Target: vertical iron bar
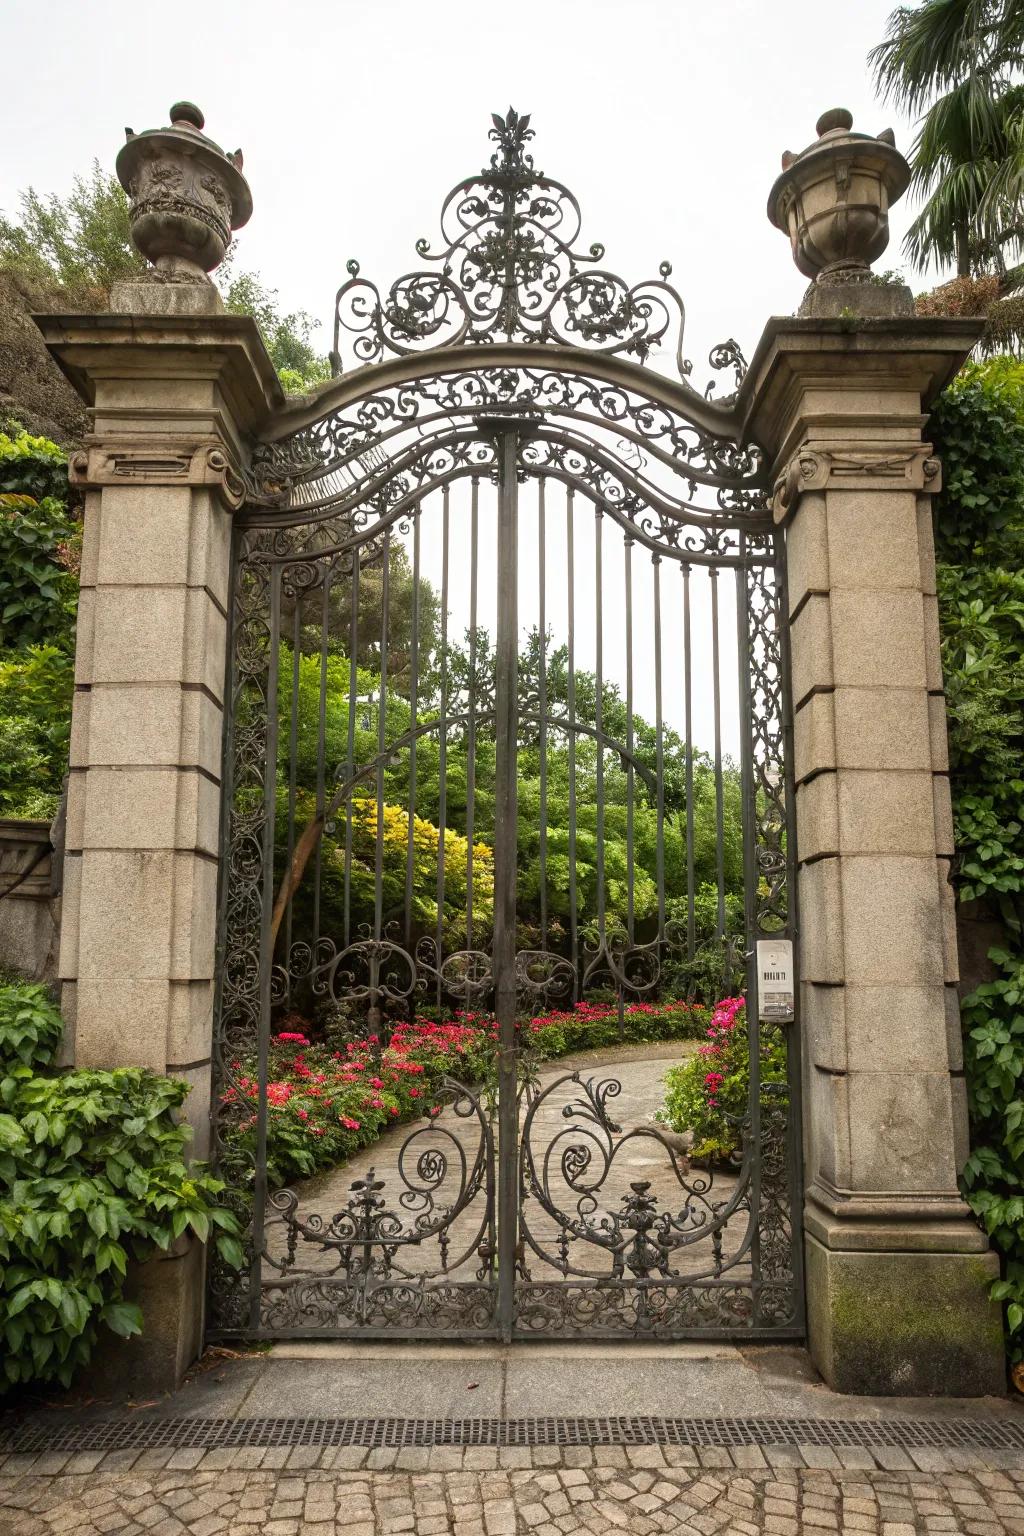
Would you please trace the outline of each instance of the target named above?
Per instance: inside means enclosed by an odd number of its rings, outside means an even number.
[[[662,636],[661,579],[661,557],[652,556],[654,596],[655,685],[656,737],[656,812],[657,840],[656,871],[659,943],[663,940],[665,925],[665,873],[664,840],[665,799],[664,788],[664,733],[663,710]]]
[[[320,666],[318,708],[316,815],[322,818],[325,808],[325,754],[327,675],[327,642],[329,622],[329,596],[331,584],[331,572],[329,568],[324,573],[324,585],[320,621]],[[319,936],[321,894],[323,832],[317,840],[314,856],[313,881],[313,935],[314,945]]]
[[[358,678],[357,666],[359,582],[361,558],[360,549],[356,548],[352,553],[352,566],[350,595],[348,722],[346,766],[346,781],[349,787],[346,799],[346,821],[344,869],[344,943],[347,948],[351,940],[351,877],[353,853],[353,830],[352,823],[353,801],[351,784],[355,765],[355,738]],[[324,737],[324,728],[321,722],[320,733],[321,751]]]
[[[686,833],[687,907],[687,956],[692,960],[695,953],[695,900],[693,766],[692,711],[692,672],[690,586],[691,566],[682,564],[684,598],[683,603],[685,701],[685,765]]]
[[[380,940],[383,930],[383,855],[385,828],[384,805],[384,764],[386,745],[386,725],[390,587],[389,580],[391,531],[389,527],[384,534],[381,597],[381,616],[377,737],[376,804],[376,835],[374,889],[374,938]],[[376,1006],[374,998],[370,1007]]]
[[[440,1008],[442,1000],[441,968],[443,960],[445,875],[445,842],[447,818],[447,718],[448,696],[448,623],[450,508],[449,489],[446,484],[442,493],[442,569],[440,650],[441,656],[441,670],[439,712],[439,765],[438,866],[436,892],[437,909],[436,920],[436,1005]]]
[[[291,869],[295,844],[295,819],[297,764],[297,739],[299,672],[299,643],[301,608],[301,594],[297,591],[293,616],[291,696],[290,704],[287,848],[285,869]],[[291,964],[293,925],[293,895],[289,894],[287,902],[285,920],[285,974],[286,996],[291,1002]]]
[[[604,761],[603,738],[603,569],[602,552],[603,513],[600,506],[595,506],[595,725],[597,737],[596,766],[596,858],[598,942],[603,943],[605,936],[604,839]]]
[[[496,1016],[499,1034],[498,1081],[499,1109],[498,1224],[498,1320],[501,1339],[510,1341],[513,1324],[517,1229],[517,1168],[518,1116],[516,1052],[516,972],[517,778],[518,705],[518,526],[517,429],[506,428],[500,436],[500,489],[497,542],[498,615],[497,620],[495,716],[496,756],[495,781],[495,887],[493,956]]]
[[[718,593],[718,568],[712,564],[709,570],[711,602],[713,694],[715,799],[716,803],[716,870],[718,889],[716,934],[720,942],[724,940],[726,921],[724,851],[724,795],[721,742],[721,691],[720,668]]]
[[[475,835],[476,749],[476,714],[477,694],[476,677],[477,655],[478,587],[479,478],[473,477],[471,488],[470,580],[470,672],[467,704],[468,716],[467,739],[467,798],[466,821],[467,855],[466,946],[469,951],[473,946],[473,913],[474,881],[473,850]]]
[[[413,516],[413,584],[410,656],[409,726],[411,735],[409,752],[408,816],[406,858],[406,875],[404,900],[405,938],[406,949],[411,953],[413,941],[412,909],[413,905],[417,770],[417,740],[416,729],[418,721],[420,597],[421,519],[421,508],[416,506]],[[414,1004],[410,1000],[410,1012],[414,1011]]]
[[[579,943],[578,936],[578,900],[576,866],[576,713],[574,622],[574,489],[568,487],[566,501],[567,577],[567,657],[568,671],[567,694],[568,738],[568,842],[570,949],[573,972],[573,992],[574,1002],[580,997]]]
[[[538,581],[539,613],[538,624],[540,651],[539,658],[540,764],[540,836],[539,859],[541,941],[540,948],[547,951],[548,920],[547,899],[547,636],[546,609],[546,530],[545,479],[541,477],[538,484]]]
[[[632,566],[633,539],[626,535],[624,540],[625,602],[626,677],[627,815],[626,840],[627,862],[627,936],[629,945],[633,946],[635,935],[634,829],[635,775],[634,768],[633,663]]]
[[[253,1237],[249,1321],[251,1327],[258,1328],[260,1319],[261,1267],[268,1188],[267,1153],[268,1076],[273,958],[272,918],[275,892],[275,839],[278,725],[277,691],[279,662],[281,567],[273,564],[270,574],[270,652],[268,660],[266,746],[263,789],[265,820],[264,824],[260,942],[258,1057],[258,1091],[253,1219]]]
[[[737,641],[738,683],[740,696],[742,828],[744,876],[744,906],[747,962],[746,985],[750,1133],[753,1155],[750,1161],[751,1259],[751,1282],[755,1316],[759,1310],[761,1267],[759,1224],[761,1175],[760,1094],[760,1040],[756,953],[758,931],[756,913],[757,891],[756,799],[750,665],[750,627],[748,554],[745,534],[740,532],[739,539],[741,561],[736,570],[737,594]]]

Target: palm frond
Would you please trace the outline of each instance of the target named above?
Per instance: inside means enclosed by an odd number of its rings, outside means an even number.
[[[937,91],[948,91],[975,72],[991,67],[995,59],[996,37],[990,0],[926,0],[920,7],[899,6],[889,17],[887,38],[870,52],[869,57],[881,95],[914,115],[924,109]]]

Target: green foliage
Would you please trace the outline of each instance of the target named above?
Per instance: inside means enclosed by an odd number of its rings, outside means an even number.
[[[1021,249],[1024,128],[1022,124],[1021,46],[1024,41],[1024,12],[1016,0],[922,0],[918,5],[900,5],[890,15],[886,39],[870,54],[882,92],[911,114],[923,113],[911,154],[914,189],[925,203],[909,230],[904,247],[915,264],[956,262],[958,274],[996,270],[1004,287],[1019,286],[1024,273],[1007,274],[1007,258],[1018,257]]]
[[[1024,366],[1006,358],[967,367],[936,405],[931,428],[944,461],[945,483],[936,508],[936,541],[944,674],[947,699],[960,900],[987,898],[1013,932],[1021,933],[1024,913],[1024,647]]]
[[[1006,945],[990,953],[997,973],[962,1002],[972,1152],[961,1176],[965,1195],[1003,1257],[1003,1272],[992,1293],[1005,1302],[1011,1359],[1024,1360],[1024,942],[1024,516],[1024,363],[1001,357],[965,369],[936,405],[931,428],[944,464],[945,483],[935,511],[943,665],[948,709],[951,778],[957,850],[956,884],[960,901],[981,899],[1003,919]]]
[[[96,160],[88,177],[75,176],[69,195],[41,195],[31,186],[19,194],[19,215],[12,219],[0,215],[0,271],[9,273],[41,303],[90,310],[107,308],[112,284],[147,271],[147,265],[132,241],[128,199],[116,177],[106,174]],[[310,339],[319,324],[304,311],[281,314],[276,290],[267,287],[256,272],[232,274],[230,257],[220,270],[226,307],[230,313],[249,315],[256,320],[285,390],[304,393],[330,377],[330,361],[315,350]]]
[[[673,1131],[693,1135],[691,1155],[698,1162],[731,1161],[742,1152],[741,1127],[749,1105],[751,1042],[742,998],[736,997],[718,1003],[707,1029],[708,1042],[691,1058],[666,1073],[666,1100],[657,1117]],[[783,1032],[775,1025],[761,1024],[758,1032],[762,1113],[786,1101],[787,1055]]]
[[[53,443],[12,426],[0,435],[0,815],[51,819],[56,810],[67,760],[74,670],[74,625],[77,606],[79,529],[65,509],[68,492],[66,453]]]
[[[962,1006],[965,1035],[965,1060],[973,1134],[972,1151],[961,1176],[966,1198],[1004,1258],[1003,1272],[991,1294],[1005,1303],[1011,1358],[1014,1362],[1024,1359],[1024,956],[1019,949],[1014,953],[997,948],[990,953],[1000,972],[993,981],[980,985]]]
[[[0,647],[9,648],[56,641],[70,643],[77,604],[77,528],[66,511],[67,482],[66,457],[56,444],[20,431],[13,435],[0,432]]]
[[[144,269],[146,264],[131,241],[127,199],[115,176],[106,174],[96,160],[88,177],[76,176],[68,196],[40,195],[31,186],[19,195],[20,217],[16,222],[0,217],[0,270],[8,269],[29,280],[34,288],[58,289],[63,297],[89,308],[104,305],[112,283]]]
[[[305,311],[281,314],[277,290],[268,288],[256,273],[241,273],[230,280],[224,293],[225,306],[230,313],[253,316],[259,326],[273,364],[286,391],[290,393],[305,393],[331,377],[330,360],[316,351],[311,339],[319,323]]]
[[[242,1256],[235,1219],[216,1204],[223,1186],[198,1165],[186,1166],[183,1153],[189,1129],[174,1118],[188,1091],[187,1085],[138,1069],[58,1072],[53,1066],[62,1031],[61,1017],[42,986],[23,983],[0,984],[0,1338],[4,1339],[0,1389],[28,1381],[70,1383],[74,1371],[89,1360],[102,1326],[127,1337],[144,1326],[139,1308],[123,1298],[129,1260],[146,1258],[190,1231],[204,1241],[214,1233],[222,1259],[237,1266]]]
[[[72,698],[74,690],[74,656],[70,651],[56,645],[33,646],[21,651],[0,653],[0,815],[51,820],[56,812],[68,758]]]

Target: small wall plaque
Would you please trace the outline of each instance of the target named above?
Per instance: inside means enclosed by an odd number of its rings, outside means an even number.
[[[788,940],[767,939],[757,941],[759,1016],[762,1021],[781,1022],[793,1022],[794,1015],[793,944]]]

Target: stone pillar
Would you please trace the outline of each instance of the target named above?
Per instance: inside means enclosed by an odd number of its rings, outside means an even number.
[[[71,480],[86,491],[71,749],[60,973],[70,1056],[78,1067],[142,1066],[183,1079],[191,1086],[186,1105],[195,1156],[207,1155],[216,938],[220,797],[232,512],[241,501],[248,440],[281,392],[253,320],[223,314],[211,287],[208,312],[40,317],[39,323],[50,351],[93,408],[92,432],[70,462]],[[162,1281],[147,1280],[147,1332],[128,1345],[135,1382],[170,1386],[197,1351],[201,1318],[202,1266],[186,1252],[149,1267]],[[174,308],[175,288],[155,283],[149,291],[154,308]],[[137,306],[146,302],[146,284],[132,285]],[[196,292],[190,287],[187,308],[196,310]],[[157,1365],[145,1356],[152,1340]]]
[[[973,321],[846,317],[770,321],[751,368],[750,430],[772,460],[775,518],[785,529],[797,833],[805,1143],[805,1219],[809,1339],[814,1360],[831,1386],[857,1392],[977,1394],[1004,1390],[1000,1311],[986,1296],[998,1263],[958,1193],[957,1176],[968,1149],[957,996],[957,958],[950,862],[953,851],[930,501],[942,473],[923,434],[928,404],[959,368],[977,336]]]

